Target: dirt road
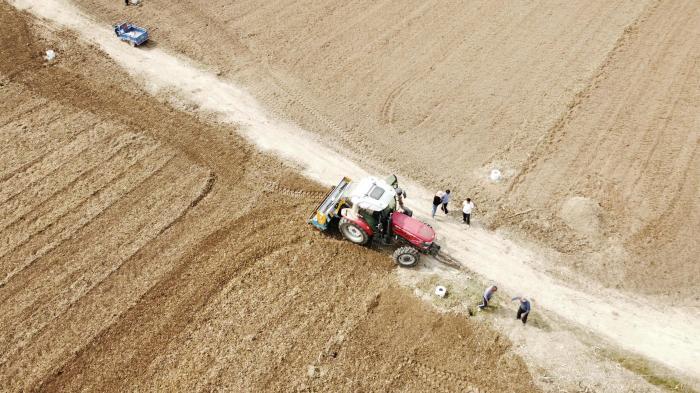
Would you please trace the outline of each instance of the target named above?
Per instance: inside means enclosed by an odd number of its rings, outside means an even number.
[[[491,328],[463,316],[439,314],[395,284],[387,255],[316,233],[303,221],[323,190],[274,157],[258,152],[229,126],[207,124],[144,93],[117,64],[73,33],[56,29],[54,23],[41,23],[0,1],[0,35],[13,38],[0,43],[0,357],[0,385],[3,391],[177,391],[388,391],[537,391],[526,365],[511,350],[509,340]],[[50,64],[40,57],[50,47],[59,55]]]
[[[692,339],[700,330],[700,318],[683,310],[665,307],[639,297],[631,297],[592,284],[584,290],[575,289],[536,269],[529,263],[542,257],[494,233],[482,230],[466,231],[458,224],[447,221],[436,224],[449,253],[471,269],[515,292],[526,292],[536,299],[539,305],[627,349],[670,367],[693,379],[700,375],[700,344]],[[14,4],[53,21],[82,32],[83,38],[95,43],[110,56],[137,77],[149,82],[145,85],[155,94],[166,92],[175,94],[204,113],[212,113],[222,120],[240,125],[243,133],[258,145],[302,164],[307,175],[324,183],[333,183],[343,175],[360,176],[364,173],[361,168],[317,142],[307,133],[292,125],[268,117],[257,102],[242,90],[183,59],[176,58],[157,48],[135,51],[115,41],[108,30],[84,17],[68,4],[59,0],[42,1],[40,7],[28,0],[15,0]],[[427,216],[427,211],[419,206],[429,206],[430,192],[410,181],[404,181],[406,188],[412,190],[411,198],[414,202],[419,216]]]

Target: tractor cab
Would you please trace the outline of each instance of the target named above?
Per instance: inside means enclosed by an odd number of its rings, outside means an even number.
[[[382,180],[372,177],[367,177],[354,184],[348,191],[349,207],[341,210],[341,217],[361,218],[369,225],[373,232],[382,232],[387,228],[389,216],[396,210],[396,193],[393,187]]]
[[[352,185],[348,191],[349,198],[353,205],[365,210],[374,211],[381,211],[387,208],[395,208],[396,204],[396,193],[393,187],[384,181],[373,177],[367,177]]]

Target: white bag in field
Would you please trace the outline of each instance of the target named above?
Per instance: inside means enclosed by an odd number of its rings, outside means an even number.
[[[441,298],[444,298],[447,294],[447,290],[444,286],[438,285],[435,290],[435,295],[436,295]]]

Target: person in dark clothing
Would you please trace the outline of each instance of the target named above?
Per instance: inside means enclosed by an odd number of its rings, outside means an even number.
[[[444,194],[442,191],[438,191],[435,195],[432,204],[432,210],[431,214],[432,218],[434,218],[438,207],[440,206],[442,202],[442,198]]]
[[[125,0],[125,5],[128,6],[129,5],[129,1],[131,0]]]
[[[514,300],[518,300],[520,304],[515,318],[521,320],[523,324],[527,324],[526,323],[531,307],[530,302],[526,299],[522,297],[515,297],[511,299]]]
[[[442,211],[446,214],[448,214],[448,209],[447,207],[450,200],[451,194],[450,196],[451,191],[449,189],[445,191],[445,192],[441,199],[441,207]]]

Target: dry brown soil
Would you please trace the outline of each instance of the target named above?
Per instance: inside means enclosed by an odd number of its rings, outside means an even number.
[[[406,174],[432,186],[456,189],[456,198],[474,197],[479,207],[477,220],[520,233],[560,252],[561,262],[608,285],[658,295],[673,295],[673,301],[700,305],[695,280],[700,274],[700,246],[693,231],[700,226],[698,140],[700,125],[700,8],[695,0],[662,1],[650,0],[511,2],[486,0],[460,1],[259,1],[174,2],[163,0],[145,0],[142,7],[126,7],[114,0],[76,0],[82,9],[105,23],[127,18],[151,28],[154,43],[186,55],[245,85],[269,107],[355,155],[372,158],[377,165]],[[499,168],[506,177],[495,185],[486,179],[491,168]]]
[[[249,147],[230,127],[208,125],[143,93],[106,57],[68,33],[33,24],[27,16],[0,1],[0,36],[10,38],[0,42],[0,385],[3,391],[119,391],[123,390],[338,391],[535,391],[526,366],[512,351],[508,340],[487,326],[463,316],[441,315],[393,283],[391,261],[384,252],[360,247],[315,232],[303,221],[323,191],[286,168],[282,163]],[[43,49],[56,48],[59,58],[48,65],[40,58]]]

